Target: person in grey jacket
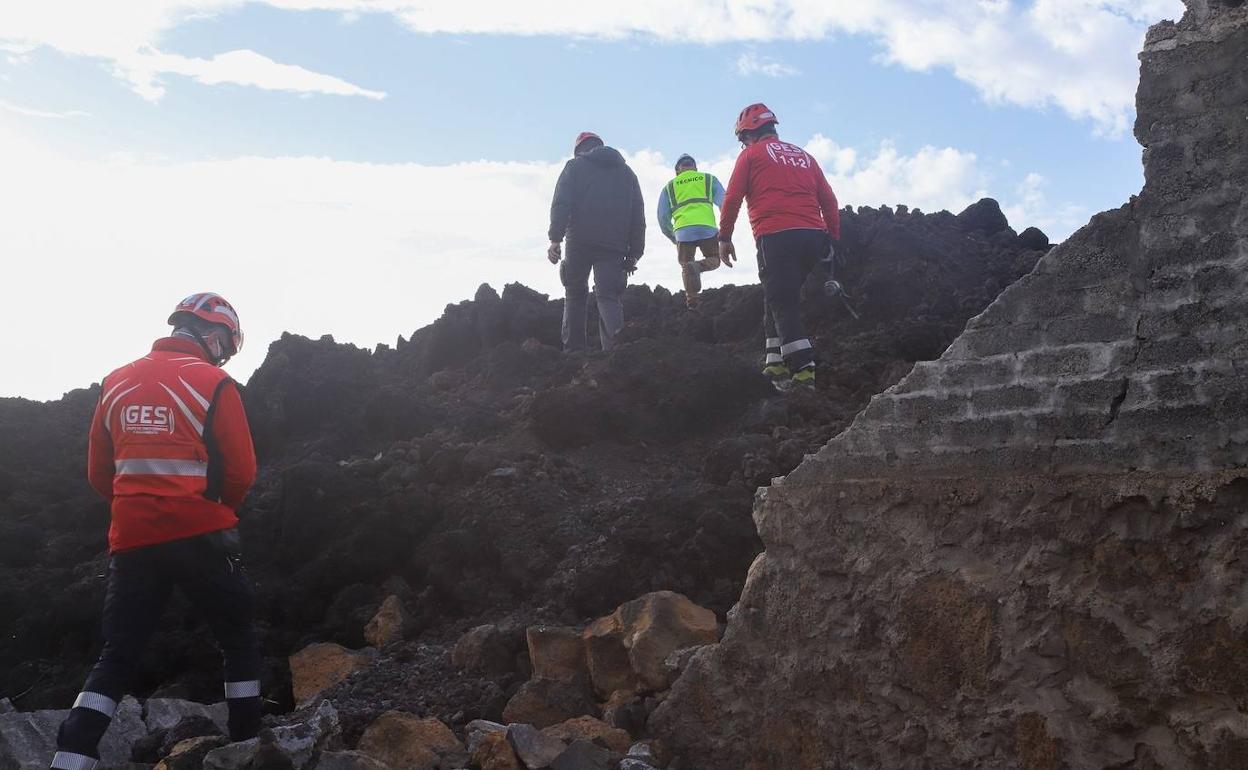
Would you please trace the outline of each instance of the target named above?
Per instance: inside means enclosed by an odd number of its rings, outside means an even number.
[[[551,209],[548,259],[559,267],[561,281],[565,290],[562,338],[565,351],[579,351],[587,348],[588,279],[592,271],[599,318],[600,339],[603,350],[610,350],[623,323],[622,297],[630,274],[634,271],[644,251],[645,226],[644,205],[638,179],[619,152],[608,146],[593,132],[582,132],[576,139],[573,158],[566,163],[555,188]],[[563,253],[562,242],[567,239],[567,251]]]

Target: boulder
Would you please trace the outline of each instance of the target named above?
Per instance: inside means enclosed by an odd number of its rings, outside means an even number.
[[[259,770],[257,763],[268,765],[283,764],[276,758],[279,754],[289,760],[289,766],[295,770],[303,770],[317,753],[335,745],[341,739],[341,730],[337,711],[329,701],[322,701],[316,710],[306,715],[300,721],[263,730],[257,738],[220,747],[209,752],[204,758],[203,770]]]
[[[641,697],[631,691],[616,691],[602,706],[602,720],[612,727],[618,728],[634,735],[641,733],[645,725],[647,714]]]
[[[364,636],[370,645],[379,648],[384,647],[391,643],[402,639],[407,618],[401,599],[397,596],[391,595],[385,599],[377,612],[365,627]]]
[[[452,661],[454,665],[470,673],[501,675],[512,671],[515,667],[514,657],[506,642],[504,634],[494,625],[483,625],[471,629],[458,640],[452,651]]]
[[[1028,227],[1019,234],[1017,241],[1020,246],[1028,249],[1046,251],[1050,248],[1050,242],[1048,236],[1042,231],[1035,227]]]
[[[632,759],[639,760],[645,762],[656,763],[656,756],[650,744],[641,740],[631,745],[628,749],[626,757]]]
[[[587,667],[594,690],[600,697],[608,697],[618,691],[635,691],[638,685],[624,642],[626,631],[615,614],[598,619],[589,625],[583,633]]]
[[[526,632],[526,640],[532,665],[533,677],[567,681],[587,673],[585,658],[585,647],[580,630],[568,627],[544,626],[529,626]]]
[[[228,737],[218,736],[202,736],[184,740],[176,744],[170,752],[168,756],[155,765],[155,770],[201,770],[204,759],[208,752],[221,747],[229,743]]]
[[[408,770],[453,770],[466,764],[467,756],[463,746],[448,726],[435,718],[421,718],[405,712],[389,711],[382,714],[366,728],[359,742],[359,750],[393,768]]]
[[[360,751],[324,751],[314,766],[314,770],[391,770],[387,765]]]
[[[174,728],[187,717],[203,717],[209,719],[224,734],[228,733],[228,707],[224,701],[209,705],[186,700],[169,698],[149,698],[144,705],[144,721],[149,733]]]
[[[631,757],[625,757],[618,765],[616,770],[659,770],[656,767],[642,760]]]
[[[601,720],[588,716],[581,716],[541,730],[546,734],[570,744],[578,740],[588,741],[608,749],[619,755],[624,755],[628,750],[632,742],[631,736],[624,730],[610,726]]]
[[[208,717],[195,715],[183,717],[174,727],[158,728],[141,738],[133,745],[130,758],[132,762],[144,764],[155,763],[169,755],[178,743],[195,738],[223,735],[223,730]]]
[[[30,712],[16,712],[0,715],[0,767],[4,770],[45,770],[56,749],[56,733],[70,710],[41,710]],[[120,703],[108,730],[100,744],[100,770],[123,767],[128,763],[133,744],[147,733],[142,721],[142,708],[133,697],[126,697]]]
[[[471,760],[473,765],[483,770],[523,770],[522,764],[507,739],[506,727],[501,731],[492,731],[479,734],[478,739],[473,745],[471,752]]]
[[[503,712],[503,719],[509,723],[526,723],[542,728],[551,726],[582,715],[598,716],[599,711],[582,680],[564,681],[541,679],[534,679],[524,684],[508,702]]]
[[[957,216],[957,222],[962,229],[973,232],[978,232],[988,235],[993,235],[1004,230],[1009,227],[1008,219],[1001,210],[997,201],[990,198],[984,198],[969,206]]]
[[[307,646],[289,658],[294,700],[300,707],[308,705],[320,694],[344,680],[353,673],[369,666],[373,658],[372,651],[353,651],[334,643],[316,643]]]
[[[637,689],[644,693],[666,689],[671,680],[666,661],[671,654],[683,648],[714,643],[718,640],[718,624],[715,614],[675,592],[659,590],[620,606],[613,614],[595,621],[585,632],[589,667],[595,690],[605,697],[618,690]]]
[[[9,698],[0,698],[0,715],[12,713],[16,712],[16,708],[12,704]]]
[[[554,761],[551,766],[551,770],[613,770],[615,762],[611,751],[586,740],[576,740],[567,747]]]
[[[506,734],[506,725],[491,721],[478,719],[470,722],[466,725],[464,730],[467,741],[467,751],[471,754],[475,751],[478,744],[487,734]]]
[[[530,724],[510,724],[507,730],[506,737],[507,741],[525,768],[529,770],[538,770],[549,767],[566,748],[566,743],[552,736],[546,735]]]

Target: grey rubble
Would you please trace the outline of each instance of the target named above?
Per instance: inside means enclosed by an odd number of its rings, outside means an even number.
[[[1248,576],[1248,318],[1248,66],[1248,7],[1239,0],[1188,0],[1184,18],[1153,27],[1142,55],[1136,136],[1144,148],[1146,187],[1124,207],[1099,215],[1000,296],[937,361],[925,363],[872,402],[851,427],[757,499],[754,518],[767,549],[752,566],[722,644],[696,656],[650,724],[694,768],[1185,768],[1248,767],[1248,601],[1242,591]]]

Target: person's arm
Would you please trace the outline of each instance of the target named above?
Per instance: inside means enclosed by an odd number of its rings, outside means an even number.
[[[210,433],[217,460],[222,464],[220,496],[220,501],[232,509],[237,509],[242,503],[256,476],[257,466],[251,434],[239,391],[234,381],[227,379],[219,386],[211,409],[210,424],[205,427],[205,434]]]
[[[93,489],[104,498],[111,501],[113,494],[113,479],[115,470],[112,439],[104,422],[104,404],[102,398],[97,404],[89,434],[88,457],[88,480]]]
[[[573,191],[573,161],[569,161],[562,171],[556,185],[551,206],[550,226],[548,232],[550,243],[555,244],[562,242],[566,234],[571,219]]]
[[[718,238],[722,242],[731,242],[740,208],[748,191],[749,179],[749,150],[742,152],[738,157],[721,206],[720,230]]]
[[[718,177],[712,175],[712,199],[714,204],[722,210],[724,205],[725,197],[725,190]]]
[[[833,239],[839,241],[840,237],[840,227],[839,204],[836,196],[816,160],[811,156],[812,169],[816,175],[816,190],[817,196],[827,231]]]
[[[635,173],[629,168],[631,189],[630,194],[630,216],[628,258],[634,262],[640,259],[644,253],[645,245],[645,234],[646,226],[644,212],[645,207],[639,181]]]
[[[672,209],[668,192],[668,187],[665,185],[660,194],[658,202],[657,217],[660,228],[663,234],[670,240],[674,242],[675,238],[674,231],[672,227]]]

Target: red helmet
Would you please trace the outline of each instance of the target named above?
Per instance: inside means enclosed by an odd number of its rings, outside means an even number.
[[[734,133],[739,136],[742,132],[757,129],[764,126],[779,123],[776,115],[765,104],[757,103],[748,106],[741,111],[735,124]]]
[[[578,134],[574,143],[574,152],[585,140],[593,139],[602,143],[602,139],[595,132],[585,131]]]
[[[227,353],[226,358],[239,352],[243,345],[243,334],[237,313],[227,300],[215,293],[198,293],[187,297],[179,303],[169,317],[168,324],[177,326],[180,316],[191,315],[208,322],[224,326],[229,330],[232,347]]]

